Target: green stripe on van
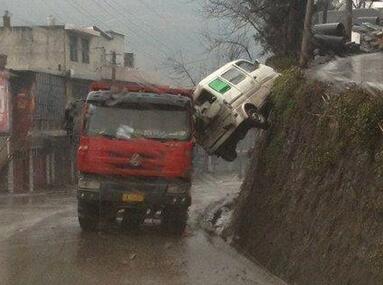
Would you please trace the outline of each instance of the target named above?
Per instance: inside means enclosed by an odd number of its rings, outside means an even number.
[[[209,87],[218,92],[222,94],[223,94],[230,90],[231,88],[231,86],[226,83],[218,78],[217,78],[209,84]]]

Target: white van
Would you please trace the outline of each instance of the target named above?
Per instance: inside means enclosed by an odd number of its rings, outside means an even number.
[[[236,156],[236,146],[239,140],[243,139],[249,129],[253,127],[266,129],[268,125],[265,115],[265,106],[274,80],[280,75],[270,67],[264,65],[257,62],[253,63],[245,60],[237,60],[227,64],[204,79],[199,83],[193,95],[196,112],[196,125],[197,131],[196,138],[199,144],[210,154],[214,154],[220,156],[226,160],[231,161],[235,160]]]

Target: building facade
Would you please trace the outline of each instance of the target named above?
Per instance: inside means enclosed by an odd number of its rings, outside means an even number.
[[[133,59],[131,54],[125,52],[126,44],[124,35],[111,31],[105,32],[96,27],[81,28],[70,25],[57,25],[51,20],[47,26],[12,26],[10,16],[6,13],[3,19],[3,25],[0,29],[0,59],[7,58],[6,69],[4,62],[0,68],[0,192],[34,192],[74,182],[76,177],[75,164],[75,149],[63,127],[66,107],[69,102],[86,98],[91,82],[97,80],[117,80],[127,81],[126,76],[131,76]]]
[[[0,75],[0,88],[5,91],[0,92],[0,102],[8,102],[3,109],[7,115],[1,118],[1,122],[8,122],[9,128],[2,128],[0,135],[0,192],[13,192],[18,193],[44,190],[50,187],[67,184],[73,181],[74,169],[71,145],[66,133],[62,129],[64,110],[61,106],[65,106],[65,81],[62,77],[46,73],[27,71],[15,71],[9,72],[5,70]]]
[[[42,71],[78,79],[95,80],[100,80],[99,73],[102,68],[114,65],[119,66],[131,65],[131,57],[127,56],[131,53],[125,53],[125,36],[111,31],[105,32],[96,27],[80,28],[70,25],[30,26],[4,26],[0,28],[0,53],[8,56],[8,67],[15,70],[25,70]],[[124,59],[129,62],[125,64]]]

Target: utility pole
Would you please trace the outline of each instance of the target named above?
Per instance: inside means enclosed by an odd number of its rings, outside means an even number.
[[[112,89],[115,85],[116,77],[116,53],[114,50],[112,53],[112,79],[111,77],[112,83]]]
[[[308,62],[310,61],[311,55],[310,50],[311,52],[311,48],[312,26],[312,22],[314,6],[314,0],[307,0],[306,13],[305,17],[304,28],[302,44],[300,59],[300,66],[303,67],[307,67]]]
[[[346,20],[346,31],[347,39],[350,40],[351,40],[352,31],[353,21],[353,0],[345,0],[346,2],[345,16]]]

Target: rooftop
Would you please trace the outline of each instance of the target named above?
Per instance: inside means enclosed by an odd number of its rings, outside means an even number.
[[[53,24],[51,25],[12,25],[11,28],[13,30],[31,30],[36,27],[38,28],[55,29],[65,29],[65,30],[74,32],[79,33],[86,34],[90,36],[99,37],[101,36],[109,40],[113,40],[115,36],[120,37],[124,37],[125,35],[112,30],[104,31],[98,27],[97,26],[87,27],[78,26],[73,24],[61,24],[59,25]],[[2,30],[6,27],[0,25],[0,30]]]

